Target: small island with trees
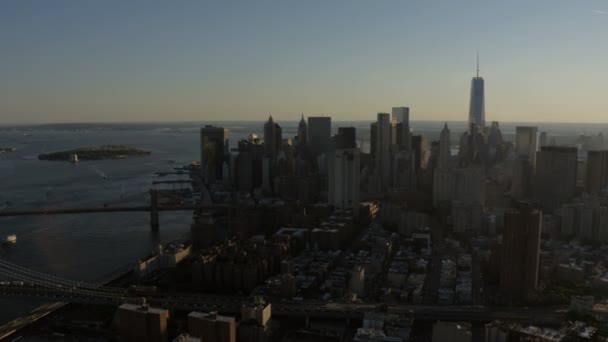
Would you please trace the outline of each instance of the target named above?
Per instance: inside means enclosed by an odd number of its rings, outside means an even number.
[[[38,157],[39,160],[62,161],[70,161],[71,156],[76,155],[79,160],[94,160],[117,159],[124,159],[130,157],[145,156],[150,155],[150,152],[141,150],[127,146],[121,145],[104,145],[97,147],[88,147],[80,148],[64,151],[40,154]]]

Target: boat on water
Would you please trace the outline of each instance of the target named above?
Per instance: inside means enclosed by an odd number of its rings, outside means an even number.
[[[78,156],[77,154],[70,154],[69,159],[70,162],[73,163],[77,163],[79,161]]]
[[[17,236],[13,234],[5,237],[3,241],[3,244],[12,245],[12,244],[16,244],[17,240]]]

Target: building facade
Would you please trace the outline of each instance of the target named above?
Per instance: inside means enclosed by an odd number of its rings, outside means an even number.
[[[538,150],[538,128],[533,126],[516,126],[515,148],[516,156],[529,158],[531,164],[533,168],[536,164],[536,153]]]
[[[377,118],[375,140],[375,166],[378,182],[377,192],[384,192],[389,189],[391,168],[390,151],[390,131],[391,125],[389,113],[378,113]]]
[[[541,226],[542,214],[540,210],[532,208],[526,205],[521,205],[519,208],[511,209],[505,212],[504,217],[504,228],[501,257],[500,282],[499,284],[500,290],[509,295],[516,297],[523,298],[528,295],[537,288],[539,271],[540,257]]]
[[[316,156],[323,154],[323,153],[328,154],[330,146],[331,140],[331,117],[308,117],[308,141],[311,148],[312,153]]]
[[[228,161],[229,149],[229,130],[221,127],[216,127],[211,125],[207,125],[201,129],[200,132],[201,171],[206,182],[211,183],[224,179],[224,164]]]
[[[585,190],[589,193],[599,193],[608,186],[608,150],[604,150],[600,151],[589,151],[588,153],[586,174],[585,181]]]
[[[356,130],[352,127],[341,127],[338,134],[334,138],[334,148],[329,160],[328,187],[328,202],[336,208],[345,209],[349,208],[358,209],[360,198],[360,156],[359,149],[356,144]]]
[[[564,203],[566,203],[574,197],[576,193],[577,171],[577,149],[574,147],[552,146],[541,147],[541,151],[537,152],[535,180],[535,197],[544,209],[550,211],[560,207]]]

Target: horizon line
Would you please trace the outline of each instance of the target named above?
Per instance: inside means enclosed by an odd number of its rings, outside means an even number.
[[[245,120],[231,119],[217,120],[185,120],[165,121],[161,120],[139,121],[56,121],[35,123],[27,122],[0,122],[0,127],[31,126],[64,125],[99,125],[126,124],[130,125],[141,124],[190,124],[221,123],[236,123],[240,122],[247,123],[263,123],[267,121],[263,119]],[[568,124],[572,125],[581,124],[604,124],[608,125],[608,121],[588,121],[584,122],[578,121],[503,121],[493,120],[488,122],[493,122],[513,124],[516,123],[539,124]],[[467,123],[469,120],[449,120],[427,119],[410,119],[410,122],[434,122],[441,123],[445,122],[460,123]],[[334,122],[367,122],[372,123],[377,120],[355,119],[349,120],[342,119],[338,120],[331,120]],[[292,120],[275,120],[278,122],[299,122],[300,119]]]

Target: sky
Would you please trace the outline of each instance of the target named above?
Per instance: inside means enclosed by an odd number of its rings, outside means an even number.
[[[470,79],[475,73],[475,56],[479,49],[481,74],[485,80],[487,121],[577,122],[608,122],[608,0],[443,0],[398,1],[386,0],[259,0],[201,1],[71,0],[5,0],[0,2],[0,123],[187,121],[224,120],[265,120],[270,113],[275,120],[297,120],[301,114],[330,116],[336,120],[374,120],[377,112],[389,112],[392,106],[410,106],[411,120],[467,120]]]

